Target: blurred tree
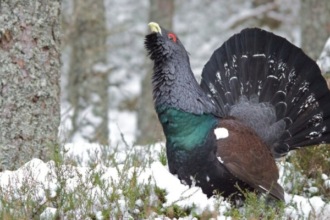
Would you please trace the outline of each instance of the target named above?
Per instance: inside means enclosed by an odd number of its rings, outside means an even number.
[[[0,0],[0,7],[0,126],[0,171],[6,169],[15,169],[34,157],[40,158],[46,160],[48,159],[53,148],[57,146],[57,141],[58,129],[60,122],[60,112],[59,101],[60,90],[59,86],[60,70],[60,54],[59,50],[60,38],[60,0],[49,1],[35,0],[26,1],[22,0]]]
[[[69,138],[73,138],[77,135],[81,135],[87,140],[93,142],[97,142],[101,144],[107,145],[109,140],[108,117],[108,109],[109,105],[108,94],[108,68],[106,68],[106,44],[107,32],[105,18],[105,9],[103,0],[86,0],[84,1],[74,0],[73,19],[73,29],[70,37],[72,48],[70,63],[68,90],[68,99],[73,108],[72,127]]]
[[[147,73],[142,82],[142,89],[140,98],[139,102],[138,117],[138,127],[137,144],[148,144],[164,139],[162,132],[161,126],[158,121],[156,113],[154,110],[152,94],[151,77],[152,79],[152,64],[147,57],[146,66]],[[173,18],[174,14],[174,0],[149,0],[150,5],[149,12],[149,21],[153,21],[158,23],[167,29],[172,29]]]
[[[273,7],[272,10],[266,11],[266,13],[263,13],[259,15],[256,17],[257,21],[257,26],[261,27],[263,26],[267,26],[271,28],[271,29],[275,29],[279,27],[281,24],[283,22],[275,17],[269,15],[272,15],[268,12],[277,12],[278,14],[279,9],[279,5],[276,4],[276,0],[252,0],[252,6],[257,8],[258,7],[268,5]]]
[[[301,0],[301,9],[300,14],[301,30],[302,48],[311,58],[315,60],[319,57],[327,39],[329,38],[330,34],[330,0]]]

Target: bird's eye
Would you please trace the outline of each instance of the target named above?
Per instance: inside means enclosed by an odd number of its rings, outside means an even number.
[[[173,33],[168,33],[168,38],[174,42],[176,43],[177,42],[177,38],[175,34]]]

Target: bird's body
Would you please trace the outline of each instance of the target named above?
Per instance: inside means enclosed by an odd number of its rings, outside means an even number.
[[[176,35],[162,28],[157,23],[150,23],[152,33],[146,36],[145,46],[154,62],[153,91],[155,107],[165,135],[168,163],[170,172],[177,175],[181,181],[187,184],[200,186],[208,197],[217,192],[226,197],[241,198],[240,189],[267,193],[274,198],[284,200],[284,189],[277,183],[279,176],[274,159],[283,156],[291,150],[310,145],[330,142],[330,93],[316,64],[299,49],[283,38],[259,29],[246,29],[231,38],[215,51],[203,69],[201,85],[198,84],[191,70],[187,52]]]

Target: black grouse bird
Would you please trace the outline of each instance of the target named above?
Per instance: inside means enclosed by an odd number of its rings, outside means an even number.
[[[284,200],[284,189],[277,183],[279,176],[275,159],[286,155],[289,151],[302,147],[330,142],[330,94],[325,80],[322,76],[316,63],[301,50],[283,38],[257,28],[246,29],[233,36],[215,51],[203,69],[200,86],[192,74],[188,55],[178,36],[153,22],[149,24],[152,33],[145,37],[145,46],[154,64],[154,71],[152,81],[155,108],[165,134],[168,163],[170,172],[177,175],[182,182],[191,186],[197,184],[209,198],[216,192],[232,199],[241,199],[240,189],[265,193],[278,200]]]

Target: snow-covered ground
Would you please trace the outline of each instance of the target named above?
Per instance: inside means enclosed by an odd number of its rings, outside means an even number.
[[[101,201],[107,195],[98,187],[89,182],[96,173],[100,173],[100,178],[110,185],[113,182],[119,182],[123,166],[116,167],[106,167],[100,163],[96,168],[81,166],[62,165],[58,168],[52,160],[46,163],[38,159],[33,159],[17,170],[0,173],[0,184],[2,193],[7,195],[14,200],[19,198],[23,200],[28,198],[41,205],[45,203],[48,198],[56,197],[60,185],[58,176],[60,172],[66,180],[66,184],[64,186],[66,191],[74,191],[81,187],[88,189],[88,198],[92,198],[95,214],[98,219],[103,219],[101,211],[102,207]],[[199,213],[207,209],[211,211],[219,213],[217,219],[232,219],[224,214],[231,207],[228,203],[218,198],[208,198],[201,192],[200,188],[195,187],[189,188],[181,184],[179,180],[174,176],[170,174],[167,167],[162,165],[159,161],[155,161],[140,172],[137,179],[138,183],[143,184],[148,182],[152,185],[156,185],[167,192],[165,207],[176,204],[182,207],[195,205],[195,213]],[[285,194],[286,205],[285,214],[287,218],[296,219],[323,219],[325,220],[330,218],[330,204],[326,204],[321,197],[306,198],[298,195]],[[121,212],[128,218],[132,217],[130,214],[132,210],[128,210],[126,199],[121,194],[118,201],[119,206],[111,208]],[[40,219],[52,219],[56,212],[56,208],[52,207],[48,207],[40,214]],[[86,151],[95,152],[98,147],[92,144],[88,145],[81,145],[82,149],[77,152],[79,156],[86,157]],[[78,219],[82,212],[83,207],[77,208],[73,213]],[[151,149],[154,153],[160,152],[161,144],[155,146]],[[74,145],[67,145],[70,154],[76,152],[72,147]],[[131,167],[125,175],[132,175],[135,168]],[[27,185],[29,190],[22,193],[22,187]],[[329,183],[330,179],[326,176],[325,185]],[[136,200],[136,204],[143,203],[144,201]],[[190,219],[193,217],[190,216],[183,219]],[[158,217],[163,219],[163,215]],[[63,215],[64,219],[67,216]],[[152,217],[157,217],[157,214]]]
[[[175,204],[181,207],[194,207],[194,214],[201,214],[205,209],[217,214],[217,219],[232,219],[226,212],[231,209],[230,204],[217,197],[208,199],[202,192],[200,188],[194,187],[190,188],[181,184],[179,180],[170,173],[167,166],[162,165],[159,158],[164,151],[164,143],[159,143],[152,146],[139,146],[131,147],[132,135],[134,128],[127,123],[127,119],[134,120],[134,115],[126,112],[116,112],[116,118],[111,120],[112,131],[117,129],[118,133],[113,133],[112,140],[116,143],[117,149],[86,143],[68,143],[63,148],[63,161],[72,161],[58,165],[53,161],[44,162],[38,159],[33,159],[20,168],[14,171],[7,171],[0,173],[0,191],[7,201],[14,201],[18,199],[22,201],[31,200],[45,207],[39,219],[52,219],[57,211],[65,219],[75,216],[77,220],[83,217],[85,209],[89,203],[79,205],[68,213],[58,210],[54,206],[48,205],[47,200],[58,197],[61,190],[67,194],[74,193],[80,190],[85,190],[87,200],[92,201],[92,209],[97,219],[104,219],[103,214],[104,206],[108,206],[111,212],[122,213],[124,218],[133,218],[132,213],[138,213],[145,202],[138,198],[135,202],[136,209],[129,204],[122,191],[118,190],[118,200],[111,204],[104,204],[104,202],[115,189],[122,184],[123,178],[127,181],[132,178],[132,175],[137,174],[137,184],[145,184],[166,190],[166,201],[162,207],[169,207]],[[297,219],[330,219],[330,204],[326,204],[320,195],[308,198],[299,195],[285,194],[286,203],[285,214],[286,218]],[[291,183],[286,181],[287,177],[293,175],[289,168],[290,164],[281,162],[280,167],[280,182],[286,190],[293,187]],[[126,159],[134,156],[145,162],[143,166],[135,166],[127,167]],[[323,173],[324,187],[330,187],[330,177]],[[150,219],[166,219],[166,217],[152,213]],[[94,183],[96,175],[102,182],[102,186]],[[152,203],[156,196],[152,194],[147,203]],[[114,155],[113,162],[109,162],[106,158],[110,158]],[[181,219],[193,219],[192,215]],[[127,135],[128,141],[124,140]],[[311,187],[311,191],[316,190]]]

